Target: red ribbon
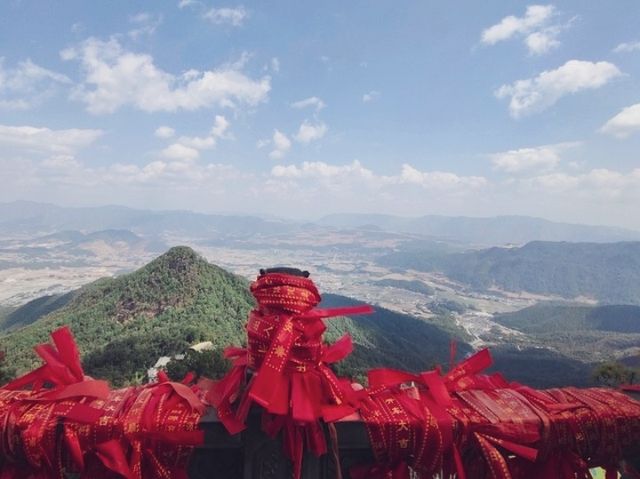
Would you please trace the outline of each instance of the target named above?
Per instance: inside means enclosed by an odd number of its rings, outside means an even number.
[[[326,329],[323,319],[339,316],[372,313],[370,305],[328,309],[314,309],[322,299],[311,279],[280,273],[269,273],[260,276],[250,287],[258,306],[250,313],[247,327],[248,349],[230,348],[225,351],[225,356],[233,361],[232,370],[213,386],[207,397],[217,408],[218,416],[230,433],[235,434],[243,430],[251,402],[260,405],[268,415],[265,427],[268,433],[273,435],[282,432],[285,454],[293,461],[295,478],[300,476],[300,465],[305,447],[317,455],[325,454],[326,446],[319,420],[331,422],[353,413],[357,402],[349,382],[336,377],[329,365],[346,357],[352,350],[352,340],[347,334],[331,346],[324,344],[322,337]],[[244,384],[249,371],[255,372],[248,384]]]
[[[63,477],[63,471],[80,472],[82,478],[101,479],[114,478],[113,474],[126,479],[150,479],[186,478],[186,468],[192,447],[203,443],[204,435],[197,427],[205,408],[194,389],[184,384],[164,381],[139,388],[130,388],[112,391],[104,381],[96,381],[84,376],[75,342],[69,330],[63,327],[52,334],[54,345],[40,345],[35,349],[45,363],[42,367],[15,380],[0,390],[0,479],[40,478],[45,479]],[[29,385],[33,386],[31,390],[17,390]]]

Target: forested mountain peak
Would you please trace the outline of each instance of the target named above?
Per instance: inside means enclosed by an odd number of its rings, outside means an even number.
[[[77,339],[89,374],[110,378],[116,383],[132,380],[134,375],[146,370],[159,356],[180,353],[195,342],[210,340],[220,347],[242,342],[244,334],[242,326],[253,303],[246,280],[209,263],[189,247],[175,247],[138,270],[115,278],[104,278],[81,288],[66,305],[49,313],[27,327],[9,333],[0,339],[0,344],[19,371],[28,369],[39,363],[30,349],[36,344],[47,340],[48,333],[62,324],[70,325]]]

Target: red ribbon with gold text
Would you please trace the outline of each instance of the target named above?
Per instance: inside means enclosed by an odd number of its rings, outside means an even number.
[[[355,412],[356,402],[350,381],[336,377],[328,365],[346,357],[352,350],[351,338],[346,335],[332,345],[325,345],[322,336],[326,329],[323,319],[339,316],[372,313],[372,308],[366,305],[362,306],[327,309],[313,309],[322,300],[314,282],[305,277],[281,273],[266,273],[259,276],[251,286],[251,291],[257,302],[257,307],[250,313],[247,328],[247,349],[229,348],[225,355],[233,361],[233,367],[226,377],[214,385],[207,398],[217,407],[218,416],[231,434],[244,430],[246,417],[251,403],[256,403],[273,416],[264,420],[265,431],[274,436],[283,430],[285,454],[293,460],[295,478],[299,477],[303,450],[307,447],[317,455],[327,452],[320,421],[331,422]],[[253,376],[243,390],[243,383],[248,371],[254,371]]]

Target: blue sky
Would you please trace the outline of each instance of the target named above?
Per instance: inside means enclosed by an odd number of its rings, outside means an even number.
[[[611,2],[567,2],[536,4],[517,2],[403,2],[361,1],[222,3],[192,0],[53,2],[7,0],[0,5],[0,169],[3,182],[0,201],[27,199],[75,206],[113,204],[150,208],[185,208],[199,211],[267,214],[308,219],[335,212],[377,212],[410,215],[433,214],[482,216],[525,214],[565,221],[640,227],[640,4],[635,0]]]

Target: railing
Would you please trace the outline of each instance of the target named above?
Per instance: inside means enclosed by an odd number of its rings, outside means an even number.
[[[211,409],[202,419],[201,426],[205,431],[205,444],[194,451],[188,474],[191,479],[288,479],[292,477],[290,462],[283,454],[281,443],[268,437],[261,429],[261,421],[260,411],[254,409],[248,420],[248,428],[240,434],[231,437],[217,418],[215,411]],[[373,463],[373,458],[365,425],[360,421],[356,420],[335,422],[338,438],[338,455],[343,479],[349,479],[349,469],[355,465]],[[330,452],[318,458],[307,452],[304,457],[302,479],[334,479],[336,475],[336,461]],[[640,470],[640,458],[626,458],[638,470]],[[640,393],[628,393],[633,399],[640,400]],[[621,479],[632,479],[636,477],[622,474]]]
[[[200,447],[194,452],[189,469],[189,478],[194,479],[291,479],[290,461],[283,455],[281,442],[270,438],[260,430],[260,412],[256,410],[250,416],[247,429],[238,435],[230,436],[217,418],[214,411],[210,410],[200,423],[205,432],[205,445]],[[371,463],[373,459],[365,426],[361,421],[343,421],[337,423],[339,459],[344,479],[349,478],[348,471],[352,465]],[[304,457],[302,477],[305,479],[336,478],[336,462],[331,452],[318,458],[307,452]]]

